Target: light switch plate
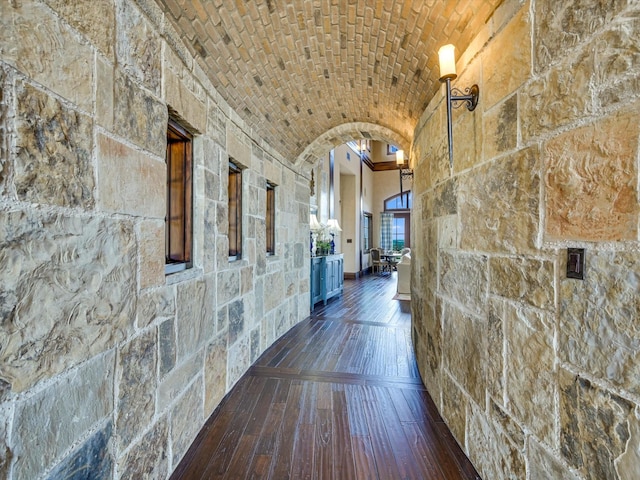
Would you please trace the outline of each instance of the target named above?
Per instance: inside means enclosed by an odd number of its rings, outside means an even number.
[[[569,278],[584,280],[585,260],[585,249],[579,248],[567,248],[567,258],[566,277]]]

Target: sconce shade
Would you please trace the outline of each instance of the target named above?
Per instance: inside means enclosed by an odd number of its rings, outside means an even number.
[[[438,52],[439,57],[440,77],[440,81],[443,81],[448,78],[453,79],[457,78],[456,67],[455,52],[455,48],[453,44],[448,44],[441,47]]]
[[[330,233],[334,233],[341,232],[342,230],[339,225],[337,219],[329,219],[327,223],[327,226],[330,232]]]
[[[404,163],[404,151],[402,150],[397,150],[396,153],[396,161],[397,165],[403,165]]]
[[[322,229],[322,227],[320,223],[319,223],[315,214],[311,214],[310,219],[310,230],[313,231],[318,231]]]

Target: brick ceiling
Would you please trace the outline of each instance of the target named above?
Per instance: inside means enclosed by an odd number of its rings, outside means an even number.
[[[345,124],[374,125],[382,127],[369,132],[373,138],[381,137],[374,132],[388,130],[409,142],[420,115],[439,88],[437,50],[443,44],[454,43],[458,53],[463,52],[502,0],[157,0],[219,92],[236,112],[263,138],[286,158],[293,161],[320,137]]]

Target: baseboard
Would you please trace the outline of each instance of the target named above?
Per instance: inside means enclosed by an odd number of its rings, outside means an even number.
[[[359,274],[358,273],[346,272],[344,274],[344,279],[354,280],[359,278]]]

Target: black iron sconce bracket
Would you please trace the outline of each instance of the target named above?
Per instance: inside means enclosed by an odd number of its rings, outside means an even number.
[[[448,134],[448,141],[449,163],[450,168],[453,168],[453,137],[452,114],[452,108],[458,108],[463,105],[465,105],[468,111],[472,111],[476,108],[479,98],[479,88],[477,84],[465,89],[464,93],[457,88],[451,88],[451,77],[446,77],[440,80],[446,83],[447,120]]]

